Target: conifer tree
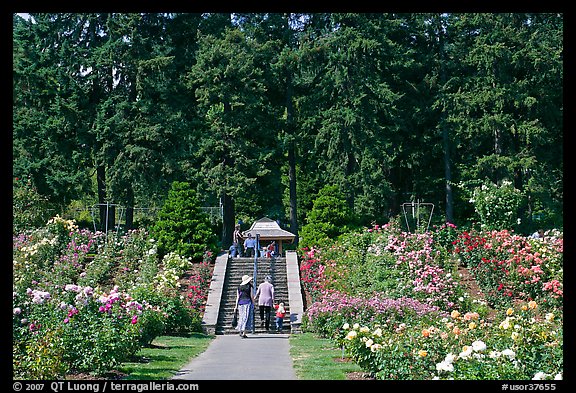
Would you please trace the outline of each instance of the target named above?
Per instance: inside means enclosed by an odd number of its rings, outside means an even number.
[[[158,241],[158,251],[161,257],[170,252],[175,252],[182,256],[190,257],[195,260],[201,260],[205,251],[217,252],[217,242],[216,235],[211,231],[209,218],[200,208],[196,193],[187,182],[174,181],[172,185],[167,198],[158,216],[158,221],[151,227],[151,236]]]

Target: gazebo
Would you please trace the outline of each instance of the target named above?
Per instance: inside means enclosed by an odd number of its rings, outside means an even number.
[[[295,235],[288,231],[282,229],[277,222],[267,217],[264,217],[254,222],[250,228],[250,229],[243,232],[243,237],[246,238],[250,234],[254,237],[259,234],[260,242],[268,243],[273,241],[277,241],[279,255],[282,255],[283,242],[292,243],[295,239]]]

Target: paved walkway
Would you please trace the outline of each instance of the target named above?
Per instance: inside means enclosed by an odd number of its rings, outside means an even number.
[[[179,371],[172,379],[189,380],[297,380],[290,353],[289,334],[276,334],[266,333],[250,334],[244,339],[235,334],[217,335],[205,351],[194,358]]]

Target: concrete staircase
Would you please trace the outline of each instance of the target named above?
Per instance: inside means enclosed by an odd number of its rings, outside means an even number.
[[[232,258],[227,253],[223,253],[217,257],[203,320],[203,328],[206,334],[239,334],[231,325],[236,296],[236,290],[244,274],[253,277],[254,271],[254,258]],[[283,333],[299,333],[303,308],[303,304],[299,276],[299,270],[296,253],[288,251],[285,257],[271,258],[257,258],[257,276],[254,284],[256,288],[263,282],[265,276],[270,275],[274,286],[276,303],[283,302],[287,312],[284,320]],[[254,333],[263,333],[267,331],[260,324],[259,311],[256,303],[255,312],[255,322]],[[275,330],[274,315],[272,312],[270,328]]]
[[[225,285],[221,302],[216,334],[223,334],[238,333],[235,329],[231,327],[231,323],[236,297],[236,289],[240,283],[242,275],[248,275],[253,277],[254,267],[254,258],[230,258],[228,262],[228,266]],[[287,279],[286,274],[286,258],[283,257],[279,258],[258,258],[257,263],[257,274],[255,284],[255,289],[264,279],[268,274],[272,278],[271,282],[274,286],[275,299],[275,303],[283,302],[287,312],[284,319],[283,330],[290,331],[290,326]],[[262,333],[266,332],[265,328],[260,327],[259,309],[256,302],[255,313],[255,333]],[[273,313],[271,320],[270,329],[275,329]]]

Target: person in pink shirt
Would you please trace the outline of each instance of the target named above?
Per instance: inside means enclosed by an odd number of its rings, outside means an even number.
[[[271,278],[269,275],[265,277],[265,281],[260,284],[254,297],[257,299],[259,308],[261,327],[265,327],[267,331],[270,329],[271,313],[272,307],[274,303],[274,287],[271,282]]]

